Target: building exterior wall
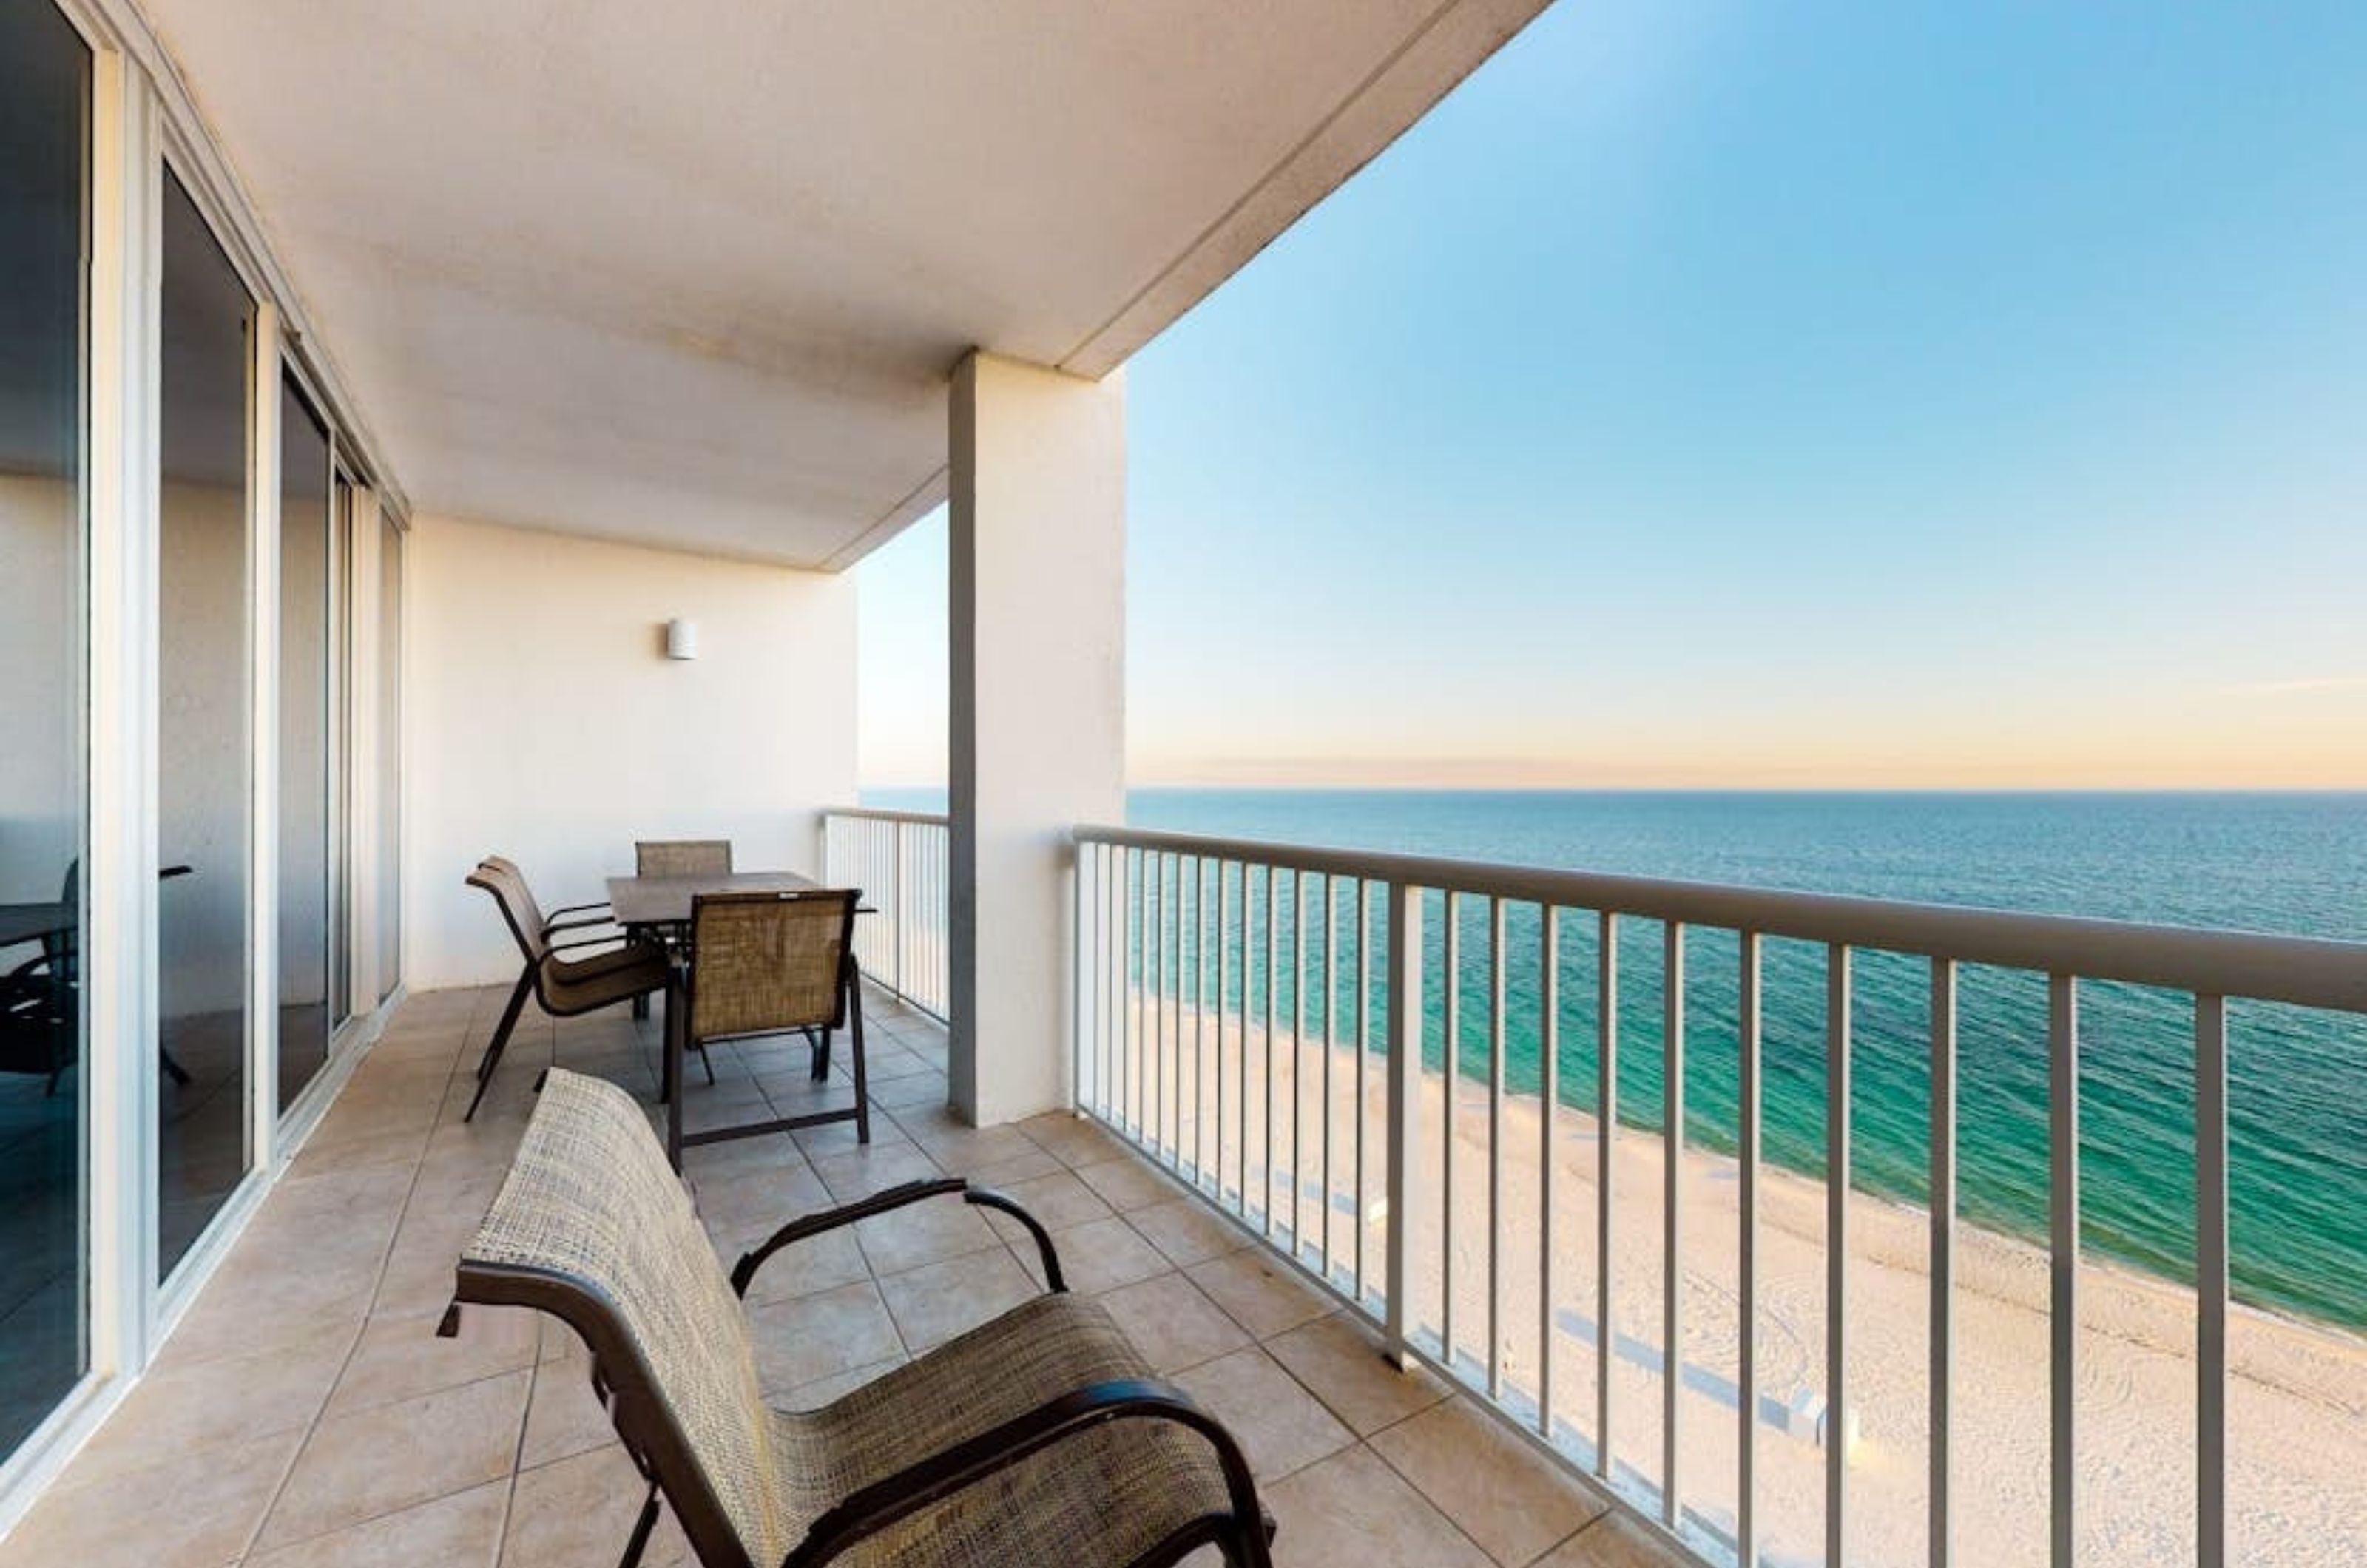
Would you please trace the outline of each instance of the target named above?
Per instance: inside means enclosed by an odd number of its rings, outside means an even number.
[[[728,838],[743,868],[815,871],[821,809],[854,799],[856,781],[855,592],[853,578],[426,517],[411,536],[407,657],[410,842],[406,979],[413,990],[514,978],[516,954],[490,900],[462,880],[484,854],[516,860],[547,906],[601,898],[603,877],[630,872],[635,838]],[[698,658],[685,662],[663,656],[664,623],[675,616],[697,623]]]

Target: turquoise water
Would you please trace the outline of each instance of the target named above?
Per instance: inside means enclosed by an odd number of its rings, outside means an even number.
[[[1133,826],[1653,876],[2367,941],[2367,795],[2045,795],[1137,791],[1128,803]],[[2240,1001],[2230,1005],[2231,1230],[2236,1294],[2254,1305],[2367,1329],[2367,1020]],[[2193,1273],[2191,998],[2121,985],[2087,984],[2080,992],[2083,1230],[2092,1251],[2176,1280]],[[1960,979],[1960,1198],[1967,1219],[2043,1240],[2047,1172],[2044,977],[1967,967]],[[1856,1186],[1920,1203],[1928,1169],[1928,963],[1862,953],[1854,975],[1852,1145]],[[1769,942],[1763,965],[1764,1148],[1770,1160],[1814,1176],[1824,1168],[1825,955],[1820,946]],[[1695,931],[1687,937],[1687,1136],[1699,1144],[1733,1147],[1737,940]],[[1660,1128],[1663,936],[1658,925],[1626,919],[1619,942],[1621,1122]],[[1596,1097],[1595,921],[1564,917],[1558,1038],[1563,1102],[1591,1111]],[[1535,912],[1507,911],[1508,1082],[1526,1092],[1540,1085]],[[1489,958],[1484,905],[1466,899],[1460,944],[1462,1070],[1487,1072]],[[1443,1062],[1443,994],[1434,900],[1426,1055]],[[1331,998],[1310,987],[1309,1021],[1336,1006],[1343,1037],[1353,1019],[1353,977]],[[1342,976],[1353,976],[1353,916],[1335,928]],[[1253,963],[1248,1000],[1263,1008],[1263,969]],[[1310,964],[1319,887],[1309,883]],[[1294,1000],[1285,972],[1278,998],[1285,1016]]]

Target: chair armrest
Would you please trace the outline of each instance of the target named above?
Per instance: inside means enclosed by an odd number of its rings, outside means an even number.
[[[552,919],[572,916],[596,911],[605,919],[610,909],[610,905],[604,900],[558,908],[549,912]]]
[[[1242,1532],[1251,1565],[1263,1568],[1269,1563],[1264,1532],[1248,1461],[1231,1434],[1179,1388],[1168,1382],[1146,1379],[1105,1382],[1077,1389],[858,1490],[816,1519],[801,1542],[785,1556],[781,1568],[810,1568],[834,1559],[852,1545],[1071,1436],[1114,1419],[1169,1420],[1198,1432],[1215,1448],[1236,1517],[1251,1522]]]
[[[629,939],[621,931],[612,935],[580,937],[562,942],[548,942],[549,949],[554,952],[562,952],[590,947],[612,945],[626,942]]]
[[[1065,1293],[1065,1281],[1051,1238],[1040,1224],[1015,1201],[992,1190],[974,1187],[960,1178],[945,1178],[902,1184],[844,1206],[791,1221],[758,1247],[742,1257],[733,1269],[730,1280],[736,1294],[743,1295],[759,1269],[773,1255],[791,1244],[930,1198],[958,1193],[968,1204],[997,1210],[1019,1220],[1035,1239],[1044,1266],[1048,1292]]]
[[[604,914],[572,919],[553,918],[546,921],[544,931],[546,937],[560,931],[583,929],[615,923],[609,916]]]

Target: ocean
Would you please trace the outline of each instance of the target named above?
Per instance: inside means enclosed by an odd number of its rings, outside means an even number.
[[[1128,799],[1131,826],[1736,885],[2367,941],[2367,794],[1958,794],[1138,790]],[[2231,1268],[2236,1295],[2250,1306],[2367,1330],[2367,1019],[2230,1003]],[[2193,1277],[2191,998],[2094,982],[2080,988],[2082,1245],[2094,1254],[2180,1281]],[[2047,1222],[2046,983],[2043,976],[1966,967],[1959,982],[1959,1212],[1969,1222],[2043,1242]],[[1853,976],[1852,1181],[1873,1194],[1920,1204],[1928,1168],[1928,963],[1861,953]],[[1824,953],[1814,945],[1769,942],[1762,960],[1764,1147],[1768,1160],[1814,1177],[1824,1172]],[[1686,1136],[1700,1146],[1734,1147],[1737,940],[1725,932],[1687,936]],[[1620,951],[1621,1123],[1660,1131],[1661,930],[1625,919]],[[1564,919],[1558,1068],[1564,1103],[1591,1111],[1595,1099],[1594,922]],[[1507,1081],[1522,1093],[1539,1088],[1534,911],[1509,914]],[[1488,964],[1484,908],[1466,899],[1461,950],[1463,1072],[1486,1073]],[[1441,992],[1429,987],[1431,1066],[1442,1065]],[[874,805],[939,806],[926,792],[877,792]],[[1327,999],[1352,1019],[1353,997],[1309,997],[1316,1016]]]

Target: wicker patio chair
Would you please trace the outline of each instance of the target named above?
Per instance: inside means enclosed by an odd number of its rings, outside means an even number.
[[[567,1323],[587,1347],[593,1387],[651,1489],[621,1562],[634,1568],[665,1502],[704,1568],[806,1568],[830,1562],[869,1568],[1162,1568],[1209,1544],[1240,1568],[1268,1568],[1270,1534],[1242,1450],[1224,1427],[1151,1370],[1101,1306],[1065,1293],[1056,1251],[1040,1225],[1010,1200],[955,1179],[910,1185],[789,1224],[726,1273],[635,1100],[614,1084],[552,1070],[504,1184],[458,1266],[454,1304],[439,1332],[456,1335],[463,1303],[532,1307]],[[1050,1291],[815,1411],[776,1411],[764,1406],[742,1295],[768,1258],[797,1242],[911,1203],[954,1197],[1015,1216],[1036,1240]]]
[[[643,877],[713,876],[730,875],[732,871],[732,846],[729,840],[642,840],[635,842],[637,875]]]
[[[477,1086],[463,1121],[473,1119],[529,995],[554,1017],[576,1016],[666,988],[673,964],[662,946],[645,942],[625,942],[577,959],[566,958],[549,942],[549,928],[515,867],[488,859],[465,880],[493,896],[521,953],[523,965],[503,1015],[477,1066]]]
[[[614,925],[608,904],[602,901],[562,907],[545,914],[536,901],[522,871],[515,863],[497,855],[487,855],[480,864],[496,869],[515,880],[530,915],[540,926],[546,937],[555,937],[564,932]],[[613,935],[553,943],[555,948],[579,947],[606,943],[617,940]]]
[[[792,1032],[804,1033],[812,1043],[811,1077],[818,1083],[827,1079],[832,1038],[842,1028],[848,1032],[853,1094],[852,1106],[684,1134],[680,1095],[669,1100],[668,1155],[678,1168],[684,1146],[852,1120],[856,1125],[858,1144],[871,1142],[860,983],[851,938],[862,894],[850,888],[705,894],[693,900],[685,1005],[669,1015],[669,1027],[680,1029],[674,1045],[702,1050],[713,1042]],[[672,1068],[678,1082],[679,1056]]]

